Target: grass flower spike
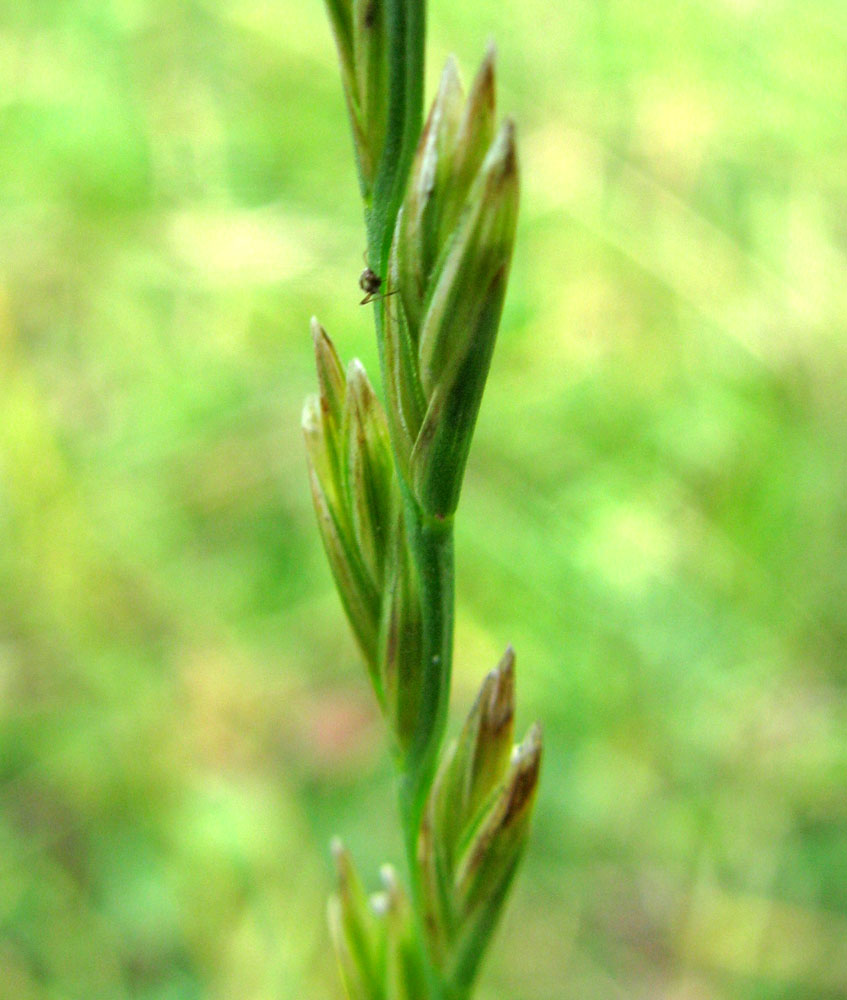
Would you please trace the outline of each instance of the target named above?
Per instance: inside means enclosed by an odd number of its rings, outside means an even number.
[[[380,157],[384,146],[388,111],[388,61],[384,3],[379,0],[328,0],[327,5],[339,56],[345,95],[353,135],[362,193],[366,199],[371,196]]]
[[[420,664],[420,597],[410,560],[383,410],[358,359],[352,360],[345,375],[332,342],[317,320],[312,321],[320,394],[306,399],[303,421],[313,498],[328,559],[346,612],[367,665],[377,699],[387,717],[394,747],[400,758],[408,750],[420,710],[420,671],[407,669],[408,664]]]
[[[408,893],[391,866],[383,866],[379,891],[368,895],[346,849],[334,844],[338,888],[329,905],[329,921],[348,1000],[468,1000],[526,842],[541,757],[540,729],[533,725],[523,743],[514,748],[514,656],[511,647],[487,678],[460,734],[438,762],[447,720],[453,641],[453,520],[502,310],[518,212],[518,173],[514,126],[496,123],[494,52],[490,48],[466,97],[453,59],[448,60],[427,122],[422,126],[424,0],[326,0],[337,44],[359,169],[371,267],[378,267],[388,293],[373,304],[387,406],[384,411],[359,361],[344,367],[321,324],[312,320],[319,392],[305,402],[303,424],[314,505],[331,569],[384,717],[398,777],[398,796],[408,870]]]
[[[302,423],[305,436],[313,498],[326,551],[344,606],[380,697],[382,689],[377,675],[379,623],[394,492],[394,474],[384,413],[359,361],[352,361],[346,375],[326,331],[313,319],[312,326],[321,394],[306,399]]]
[[[328,903],[328,917],[342,978],[349,1000],[415,1000],[426,996],[426,975],[416,937],[412,907],[391,865],[384,865],[380,873],[382,888],[371,895],[367,894],[348,851],[336,840],[332,847],[338,878],[338,889]]]
[[[430,950],[459,997],[467,995],[489,940],[501,914],[502,902],[524,847],[537,782],[541,751],[540,730],[534,725],[522,745],[513,748],[514,690],[514,652],[509,648],[495,670],[488,675],[458,739],[448,748],[428,801],[419,836],[418,859],[423,875],[423,893]]]
[[[466,102],[453,61],[448,61],[437,97],[421,138],[404,203],[399,216],[389,264],[389,281],[400,293],[385,305],[385,361],[390,420],[402,470],[420,505],[428,514],[443,518],[454,512],[500,318],[514,239],[518,206],[518,174],[513,125],[508,120],[494,135],[494,68],[492,50],[483,63]]]

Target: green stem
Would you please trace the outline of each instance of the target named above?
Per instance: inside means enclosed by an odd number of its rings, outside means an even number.
[[[421,707],[403,778],[404,814],[419,821],[434,774],[437,756],[446,723],[451,674],[454,595],[454,572],[452,519],[439,520],[423,514],[404,486],[407,539],[417,572],[422,608],[422,652],[420,668],[422,672]]]
[[[389,72],[388,78],[389,100],[386,135],[370,203],[365,206],[368,244],[368,260],[381,276],[385,273],[396,216],[405,192],[406,181],[422,126],[424,70],[425,0],[386,0]]]
[[[421,709],[412,743],[406,756],[400,776],[399,801],[413,906],[422,950],[425,958],[432,1000],[449,1000],[446,987],[428,955],[420,871],[417,855],[417,844],[422,814],[434,776],[438,753],[446,726],[451,676],[454,599],[454,561],[452,519],[438,520],[423,514],[403,482],[407,537],[418,577],[422,609],[422,655],[420,665],[414,664],[409,668],[422,670]]]
[[[452,519],[437,520],[424,515],[401,477],[408,542],[419,582],[422,607],[422,662],[408,667],[423,670],[421,708],[411,745],[400,774],[399,801],[415,919],[432,1000],[453,1000],[427,953],[421,877],[417,859],[417,842],[423,808],[434,776],[437,757],[446,724],[450,688],[453,630],[454,586]],[[365,209],[369,263],[380,276],[385,276],[395,223],[422,127],[424,72],[425,0],[386,0],[389,71],[389,102],[386,138],[371,198]],[[380,360],[385,382],[384,353],[384,304],[379,300],[374,311]]]

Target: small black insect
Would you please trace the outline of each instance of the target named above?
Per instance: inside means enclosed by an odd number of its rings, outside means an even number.
[[[370,267],[366,267],[361,274],[359,281],[360,288],[366,293],[360,304],[364,305],[367,304],[377,296],[382,285],[383,281]]]
[[[394,291],[383,293],[380,297],[379,292],[383,283],[383,279],[376,274],[368,265],[361,274],[359,281],[360,288],[366,293],[360,304],[365,305],[378,298],[386,297],[394,293]]]

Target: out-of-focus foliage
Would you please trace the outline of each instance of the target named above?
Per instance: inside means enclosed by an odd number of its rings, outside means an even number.
[[[491,34],[499,41],[500,107],[519,122],[524,194],[512,283],[458,517],[458,623],[453,733],[508,640],[519,650],[519,731],[535,716],[546,722],[546,767],[524,871],[479,989],[480,1000],[836,1000],[847,995],[847,16],[844,0],[681,0],[431,3],[429,94],[450,49],[471,75]],[[335,595],[311,512],[298,416],[313,376],[308,316],[318,313],[342,353],[378,370],[369,310],[358,306],[364,239],[347,124],[331,36],[318,0],[21,0],[0,12],[0,997],[18,1000],[298,1000],[339,996],[323,908],[331,882],[328,840],[340,829],[373,889],[382,860],[400,860],[389,768],[373,701]]]

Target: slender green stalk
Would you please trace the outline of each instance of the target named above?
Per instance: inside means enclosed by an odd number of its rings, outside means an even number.
[[[373,189],[373,196],[365,205],[369,260],[379,275],[384,275],[397,212],[404,195],[406,181],[420,132],[423,104],[425,21],[425,0],[385,0],[388,43],[388,110],[387,133]]]
[[[437,753],[446,723],[452,664],[454,585],[453,529],[451,517],[441,520],[427,516],[417,506],[404,487],[406,523],[410,548],[420,578],[422,614],[422,710],[409,755],[410,765],[402,771],[401,792],[401,805],[409,833],[415,838],[426,796],[431,785],[437,759]]]

